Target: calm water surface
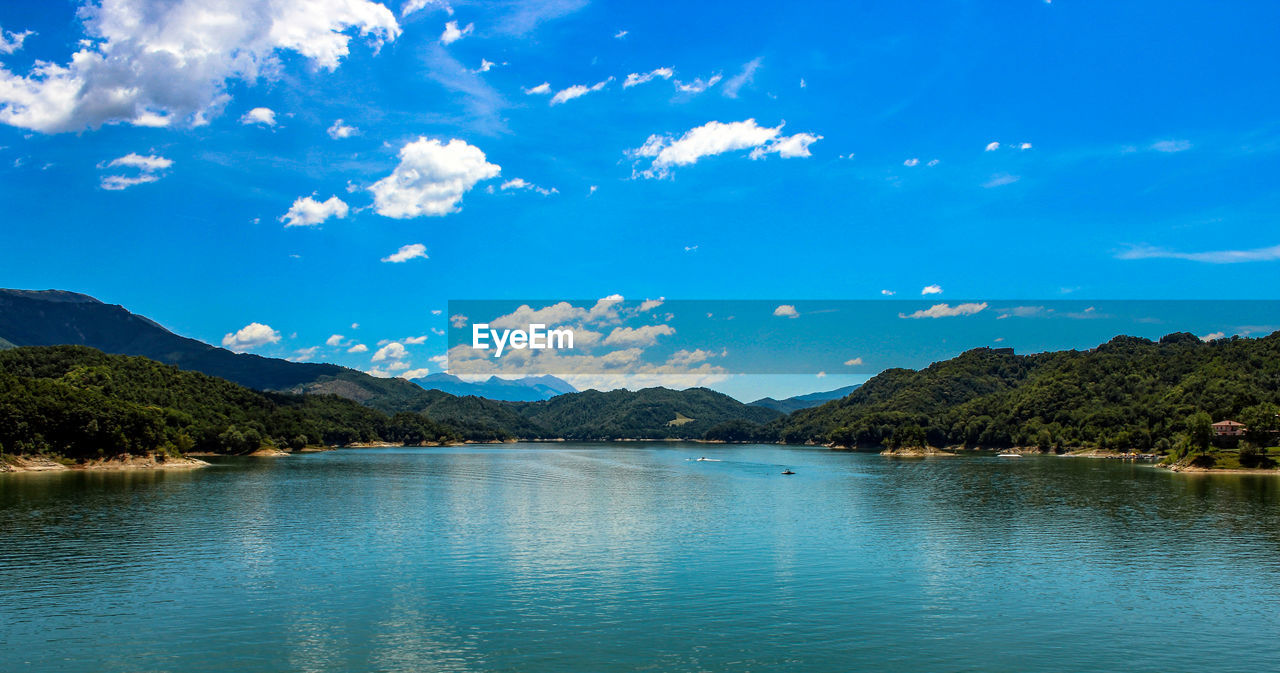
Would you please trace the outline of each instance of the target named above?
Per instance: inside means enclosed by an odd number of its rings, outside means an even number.
[[[985,456],[912,461],[798,448],[562,444],[428,449],[347,450],[278,459],[240,459],[193,472],[0,475],[0,671],[735,671],[1274,671],[1280,656],[1280,480],[1267,477],[1178,475],[1112,461],[1039,457],[1011,460]],[[722,462],[691,462],[701,454]]]

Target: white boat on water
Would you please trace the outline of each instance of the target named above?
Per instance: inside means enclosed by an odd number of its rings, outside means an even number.
[[[999,453],[997,457],[1004,458],[1022,458],[1021,454],[1008,452],[1003,453]]]

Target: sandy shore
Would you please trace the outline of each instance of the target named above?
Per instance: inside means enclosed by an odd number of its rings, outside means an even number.
[[[910,448],[887,449],[880,452],[882,456],[902,458],[919,458],[941,456],[955,456],[958,454],[933,447],[908,447]]]
[[[77,463],[65,464],[47,458],[35,456],[7,456],[5,462],[0,464],[0,472],[45,472],[75,470],[100,471],[150,470],[191,469],[206,467],[209,463],[194,458],[186,457],[179,458],[169,457],[162,461],[158,460],[153,456],[135,456],[124,454],[110,459],[96,459]]]

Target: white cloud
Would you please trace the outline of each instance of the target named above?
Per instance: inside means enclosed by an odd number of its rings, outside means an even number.
[[[475,24],[469,23],[463,28],[459,28],[457,21],[448,21],[446,26],[440,37],[440,42],[446,45],[451,44],[461,39],[465,36],[473,32]]]
[[[327,338],[325,344],[331,347],[335,347],[339,346],[344,339],[344,336],[340,334],[334,334]]]
[[[612,36],[616,39],[622,39],[626,37],[630,32],[626,30],[620,30]]]
[[[398,342],[390,342],[375,352],[371,359],[372,362],[380,362],[388,359],[397,360],[401,360],[409,355],[404,346]]]
[[[826,377],[826,372],[824,371],[819,371],[815,376],[818,378],[822,378]]]
[[[660,298],[656,299],[647,299],[642,302],[638,308],[637,311],[641,313],[648,312],[661,306],[664,302],[664,298]]]
[[[626,327],[615,327],[604,340],[604,345],[609,346],[647,347],[655,344],[659,336],[667,336],[675,333],[675,329],[667,325],[649,325],[636,328]]]
[[[545,188],[529,182],[517,177],[502,183],[500,187],[500,191],[515,190],[529,190],[534,191],[545,196],[559,193],[556,188]]]
[[[551,105],[563,104],[568,101],[585,95],[592,92],[600,91],[608,84],[614,80],[612,76],[591,86],[581,85],[573,85],[557,92],[552,98],[550,102]]]
[[[921,291],[921,295],[941,294],[943,290],[940,285],[934,284],[923,287]]]
[[[1164,153],[1175,153],[1189,150],[1192,146],[1191,142],[1186,140],[1163,140],[1153,143],[1150,147],[1151,150]]]
[[[896,291],[886,289],[882,289],[880,292],[881,295],[886,296],[892,296],[896,294]]]
[[[276,127],[275,112],[269,108],[263,107],[258,107],[250,110],[243,115],[240,119],[240,123],[244,125],[250,125],[255,124],[268,127]]]
[[[398,251],[388,256],[381,259],[382,262],[397,263],[402,263],[417,258],[428,259],[427,255],[425,245],[418,243],[401,246]]]
[[[360,328],[359,327],[359,323],[353,322],[351,325],[351,329],[355,330]]]
[[[859,366],[864,364],[862,357],[856,357],[842,363],[846,366]]]
[[[679,80],[675,80],[675,86],[680,92],[689,93],[700,93],[708,89],[713,87],[722,79],[722,75],[717,73],[706,80],[698,78],[690,82],[683,82]]]
[[[998,150],[1000,146],[999,142],[994,141],[987,144],[984,151],[990,152]]]
[[[171,167],[174,161],[157,155],[140,155],[136,153],[131,153],[98,166],[103,168],[136,169],[137,173],[133,175],[110,175],[102,177],[100,185],[103,189],[114,191],[122,190],[135,185],[154,182],[160,179],[160,173]]]
[[[947,304],[936,304],[928,309],[918,310],[911,314],[899,314],[899,318],[915,319],[952,317],[974,315],[988,308],[988,303],[962,303],[953,307]]]
[[[428,361],[435,365],[443,371],[447,369],[447,355],[441,355],[431,356]]]
[[[455,138],[444,144],[437,140],[421,137],[402,147],[399,153],[400,163],[389,176],[375,183],[370,189],[374,196],[375,211],[383,216],[401,219],[422,216],[442,216],[458,211],[463,195],[480,181],[490,179],[500,174],[500,167],[487,162],[484,153],[478,148]]]
[[[471,72],[478,73],[482,73],[487,72],[497,65],[495,63],[482,58],[481,64],[477,69]]]
[[[415,337],[411,337],[403,339],[403,343],[413,345],[419,345],[424,344],[428,337],[425,335]]]
[[[377,46],[401,34],[394,16],[383,4],[369,0],[223,0],[214,4],[205,0],[105,0],[98,3],[85,3],[78,13],[88,37],[63,65],[38,59],[25,76],[0,67],[0,123],[46,133],[74,131],[110,123],[128,123],[141,126],[200,125],[217,115],[229,100],[228,84],[233,81],[252,82],[281,70],[280,52],[295,52],[325,70],[334,70],[349,52],[349,43],[357,33]]]
[[[541,84],[530,88],[524,88],[523,91],[526,95],[546,95],[552,92],[549,82],[545,82]]]
[[[1016,182],[1021,178],[1019,176],[1003,173],[994,175],[986,182],[981,185],[985,188],[991,188],[1008,185]]]
[[[285,214],[280,217],[279,221],[284,222],[286,227],[318,225],[331,217],[335,217],[341,219],[347,217],[349,210],[349,205],[334,195],[327,200],[322,202],[310,197],[301,197],[296,200]]]
[[[822,137],[807,133],[800,133],[790,136],[780,136],[782,125],[775,127],[760,127],[753,118],[738,122],[724,123],[713,121],[690,130],[676,140],[668,136],[651,135],[642,146],[628,152],[634,158],[652,158],[651,166],[638,174],[650,178],[667,176],[672,167],[695,164],[701,158],[738,150],[753,149],[749,157],[757,159],[769,153],[775,153],[784,158],[811,156],[807,147]]]
[[[319,349],[318,345],[306,348],[300,349],[295,352],[294,356],[286,359],[292,362],[305,362],[311,359]]]
[[[919,163],[919,158],[911,158],[904,161],[903,165],[907,167],[916,167]]]
[[[428,368],[419,368],[406,371],[398,375],[399,378],[410,380],[425,377],[431,373]]]
[[[1028,150],[1032,149],[1032,144],[1028,142],[1024,142],[1019,145],[1019,149],[1022,150]]]
[[[402,18],[431,6],[437,6],[446,11],[449,15],[453,15],[453,9],[448,3],[441,0],[407,0],[402,7],[400,14]]]
[[[113,160],[106,165],[109,167],[129,167],[136,168],[144,172],[155,172],[170,168],[174,162],[167,158],[155,155],[142,156],[135,153],[131,153]]]
[[[344,120],[338,118],[327,130],[328,135],[334,139],[343,139],[351,137],[360,133],[358,128],[344,124]]]
[[[723,356],[728,353],[723,351],[719,353],[702,349],[695,349],[691,351],[686,349],[677,350],[668,360],[666,364],[676,366],[688,366],[705,361],[713,357]]]
[[[1226,334],[1224,333],[1226,332],[1218,331],[1200,337],[1200,340],[1204,342],[1209,342],[1220,339],[1225,338]]]
[[[795,318],[799,316],[799,313],[793,305],[784,304],[777,306],[773,312],[774,316],[791,318]]]
[[[632,73],[627,76],[622,85],[624,89],[649,82],[656,78],[671,79],[675,73],[672,67],[662,67],[653,70],[647,73]]]
[[[462,328],[466,326],[469,320],[467,316],[462,314],[455,314],[450,316],[449,321],[451,326],[455,328]]]
[[[368,351],[368,347],[363,344],[356,344],[347,349],[347,353],[363,353]]]
[[[1280,260],[1280,245],[1246,250],[1224,250],[1197,252],[1181,252],[1150,246],[1137,246],[1117,254],[1117,258],[1126,260],[1159,258],[1176,259],[1215,264],[1241,263]]]
[[[744,65],[739,73],[733,77],[727,80],[722,88],[723,95],[730,98],[737,98],[740,91],[744,86],[753,82],[754,75],[762,63],[762,59],[758,57],[744,64]],[[803,86],[803,79],[801,86]]]
[[[220,342],[223,347],[239,352],[268,344],[276,343],[281,340],[281,334],[267,325],[253,322],[235,332],[227,333]]]
[[[26,31],[19,33],[8,31],[0,30],[0,54],[10,54],[14,53],[22,48],[26,38],[36,34],[32,31]]]

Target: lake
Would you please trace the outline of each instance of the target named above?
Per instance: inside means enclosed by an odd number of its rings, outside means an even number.
[[[569,443],[435,448],[355,449],[271,459],[222,459],[213,467],[194,471],[0,475],[0,671],[591,671],[1273,671],[1280,652],[1280,480],[1265,476],[1181,475],[1119,461],[1048,457],[1002,459],[987,455],[912,461],[799,447]]]

